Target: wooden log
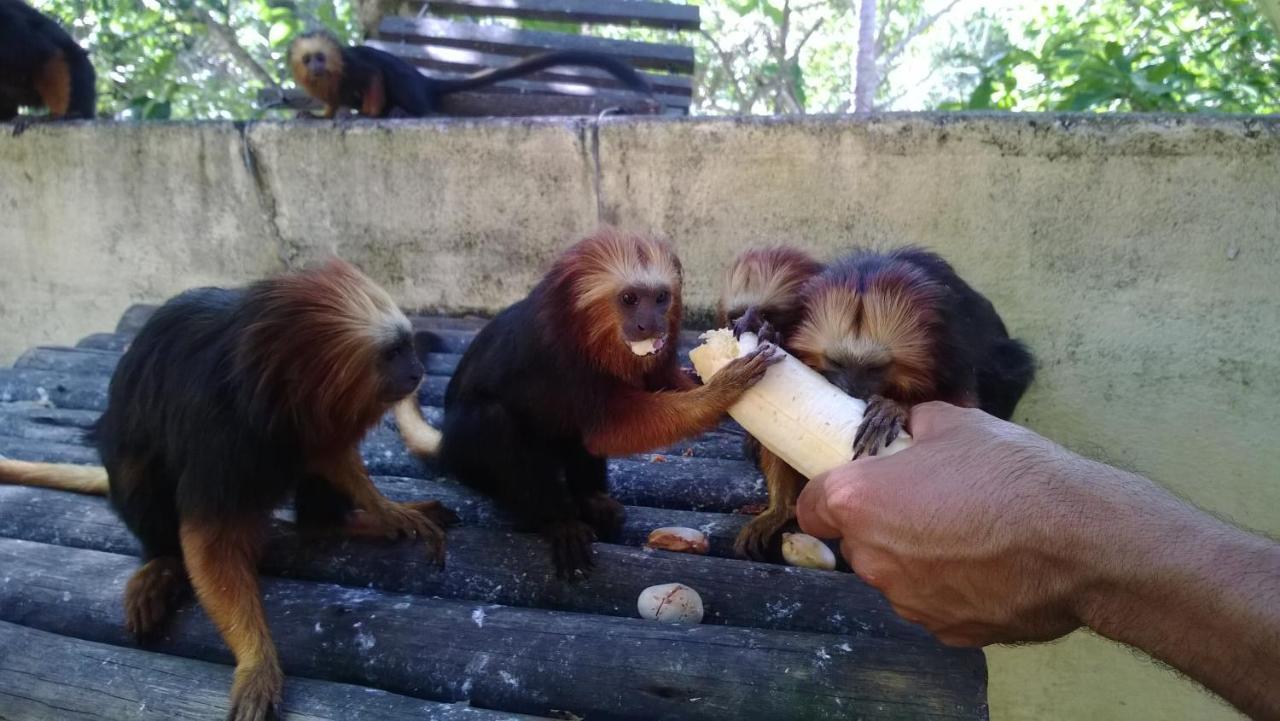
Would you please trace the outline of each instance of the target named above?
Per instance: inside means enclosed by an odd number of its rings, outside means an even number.
[[[644,588],[677,580],[699,591],[706,608],[705,623],[756,628],[898,638],[910,643],[936,644],[922,629],[897,619],[881,595],[849,574],[667,552],[603,543],[594,544],[596,567],[588,578],[569,583],[556,578],[548,547],[540,536],[469,526],[450,530],[445,569],[437,569],[414,543],[388,545],[299,536],[290,523],[277,523],[261,565],[264,572],[277,576],[395,592],[635,618],[637,597]],[[129,555],[138,554],[136,542],[102,499],[42,489],[0,486],[0,536]],[[432,497],[419,491],[414,499]]]
[[[126,309],[116,327],[116,333],[131,335],[135,335],[160,306],[153,304],[133,304]]]
[[[694,68],[694,53],[692,48],[685,46],[516,29],[503,26],[450,21],[433,18],[416,18],[388,15],[380,22],[378,35],[382,38],[402,38],[412,42],[466,48],[503,54],[527,54],[551,50],[585,50],[619,57],[638,67],[692,75]]]
[[[126,349],[133,338],[133,334],[101,333],[96,333],[85,337],[76,343],[76,347],[85,349],[106,350],[122,352]]]
[[[673,626],[648,621],[458,602],[266,577],[262,584],[264,604],[285,673],[328,681],[373,686],[395,693],[445,702],[466,700],[485,708],[545,715],[559,709],[592,719],[851,719],[986,718],[984,665],[981,652],[915,645],[887,639],[709,626]],[[0,564],[8,581],[0,585],[0,620],[115,645],[128,645],[119,603],[124,583],[137,561],[125,556],[0,538]],[[230,655],[200,609],[189,605],[176,612],[167,635],[156,643],[156,651],[224,663]]]
[[[224,665],[72,638],[0,621],[0,718],[34,721],[205,721],[224,717],[229,710],[228,693],[232,679],[232,667]],[[283,721],[419,721],[514,721],[533,717],[410,698],[372,688],[300,678],[287,678],[279,711]]]
[[[469,74],[514,63],[525,55],[503,55],[450,47],[420,45],[371,39],[365,41],[364,45],[394,54],[419,67],[430,71]],[[600,87],[625,88],[624,84],[605,70],[583,66],[555,66],[526,77],[529,81],[574,82]],[[692,95],[692,79],[687,76],[656,73],[639,72],[650,84],[656,92],[677,97],[687,106]]]
[[[699,6],[660,2],[648,2],[640,0],[443,0],[414,0],[413,5],[428,5],[429,13],[441,15],[455,14],[476,17],[496,16],[557,22],[638,26],[675,30],[697,30],[700,26]]]
[[[81,374],[23,368],[0,369],[0,402],[29,401],[48,403],[59,408],[102,411],[106,408],[109,376]],[[424,380],[418,392],[422,405],[442,405],[448,380],[445,376],[429,375]]]
[[[659,508],[722,512],[734,512],[767,500],[762,477],[753,465],[745,461],[672,455],[610,459],[608,463],[610,493],[625,504]],[[96,453],[88,446],[81,429],[70,426],[41,428],[37,425],[9,421],[0,423],[0,453],[17,459],[53,462],[98,463]],[[410,455],[397,435],[386,430],[370,434],[360,449],[371,475],[442,479],[444,475],[433,462],[426,462]]]
[[[40,346],[24,352],[14,363],[14,368],[55,371],[75,374],[98,375],[112,375],[123,353],[116,351],[50,346]],[[455,353],[429,353],[424,351],[420,354],[428,375],[449,376],[455,371],[461,356]]]

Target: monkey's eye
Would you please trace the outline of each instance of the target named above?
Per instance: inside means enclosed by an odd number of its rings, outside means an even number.
[[[622,294],[621,298],[623,303],[628,306],[635,306],[638,302],[638,296],[633,292],[628,291]]]
[[[670,298],[670,296],[668,292],[664,290],[659,292],[656,297],[656,302],[659,304],[664,304],[668,302]]]

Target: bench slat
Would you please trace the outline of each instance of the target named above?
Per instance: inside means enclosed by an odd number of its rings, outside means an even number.
[[[419,0],[415,5],[428,5],[430,14],[458,14],[474,16],[498,16],[539,20],[620,25],[635,25],[676,30],[697,30],[700,26],[699,6],[634,0],[433,0],[426,2]]]
[[[483,25],[430,18],[412,18],[388,15],[380,22],[378,36],[383,39],[403,38],[414,42],[464,48],[511,55],[553,50],[578,50],[598,52],[619,57],[638,67],[679,73],[692,74],[694,70],[694,53],[692,48],[675,45],[573,35],[561,33],[516,29],[503,26]]]

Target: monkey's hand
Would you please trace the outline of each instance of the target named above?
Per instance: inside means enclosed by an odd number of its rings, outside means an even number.
[[[250,665],[238,665],[235,671],[231,692],[231,708],[226,721],[272,721],[278,718],[275,706],[280,703],[283,680],[283,674],[277,663],[272,660]]]
[[[762,513],[755,517],[742,528],[735,541],[735,551],[737,555],[757,561],[765,561],[780,556],[780,532],[794,520],[794,507],[780,505],[771,505]]]
[[[784,356],[777,352],[777,347],[771,343],[761,343],[755,350],[730,362],[714,375],[706,387],[730,393],[735,399],[761,379],[771,365],[782,360]]]
[[[381,536],[392,540],[406,538],[420,540],[426,544],[428,556],[442,567],[445,559],[445,526],[450,525],[458,520],[454,513],[437,502],[415,503],[404,504],[385,501],[375,508],[365,511],[355,511],[349,526],[356,527],[356,535]]]
[[[597,536],[602,539],[607,540],[616,538],[621,531],[625,516],[625,511],[622,504],[605,493],[594,493],[581,500],[582,514],[587,523],[592,526]]]
[[[126,630],[140,641],[145,641],[156,633],[189,588],[186,571],[181,560],[174,557],[159,557],[149,561],[136,571],[127,583],[124,596]]]
[[[880,450],[897,439],[906,424],[908,413],[904,406],[895,401],[877,395],[871,397],[861,423],[853,441],[853,460],[865,455],[874,456]]]
[[[587,577],[594,564],[591,545],[595,538],[594,530],[586,522],[579,520],[553,522],[542,530],[551,545],[552,557],[558,578],[568,580]]]

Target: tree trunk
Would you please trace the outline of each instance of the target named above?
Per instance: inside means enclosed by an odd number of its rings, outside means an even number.
[[[859,15],[859,39],[856,63],[856,72],[854,96],[854,112],[868,112],[874,109],[875,95],[879,82],[876,58],[876,0],[861,0]]]

